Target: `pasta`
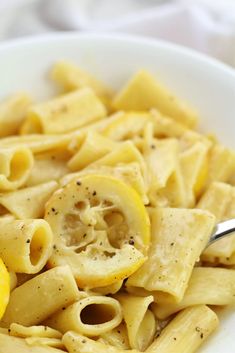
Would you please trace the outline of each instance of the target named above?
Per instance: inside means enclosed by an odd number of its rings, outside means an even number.
[[[12,323],[10,326],[10,335],[17,337],[23,337],[21,338],[31,337],[50,338],[58,339],[62,338],[62,334],[58,331],[47,326],[33,326],[27,327],[16,323]]]
[[[186,352],[195,352],[196,350],[213,330],[218,326],[218,319],[215,313],[205,305],[199,305],[194,307],[189,307],[178,314],[163,331],[159,338],[158,337],[146,351],[148,353],[165,353]]]
[[[40,104],[37,106],[32,106],[29,111],[26,119],[21,129],[21,134],[34,133],[39,133],[54,134],[67,132],[83,126],[100,119],[106,115],[106,109],[95,95],[92,90],[88,88],[83,88],[85,89],[75,91],[67,94],[48,102]]]
[[[142,297],[134,296],[126,294],[118,294],[116,297],[122,305],[124,319],[126,323],[127,327],[128,336],[131,348],[143,351],[152,343],[156,330],[156,324],[154,316],[152,312],[148,309],[154,298],[151,296],[146,297]],[[133,312],[137,314],[133,316]]]
[[[182,299],[194,266],[202,251],[205,247],[208,241],[215,224],[215,219],[212,214],[198,210],[182,209],[160,208],[151,211],[152,236],[152,242],[149,250],[148,259],[139,270],[129,277],[126,286],[143,288],[149,291],[154,291],[157,296],[164,302],[172,299],[177,302]]]
[[[47,222],[42,219],[27,220],[15,220],[11,222],[5,222],[1,224],[0,235],[0,256],[11,271],[27,273],[37,273],[43,268],[51,255],[53,243],[53,235]]]
[[[31,152],[28,148],[24,147],[17,147],[13,148],[0,148],[0,191],[13,190],[18,188],[24,185],[28,177],[33,166],[33,157]]]
[[[68,163],[68,167],[73,171],[76,171],[82,169],[92,163],[99,159],[108,153],[112,151],[112,149],[116,147],[116,145],[113,141],[106,138],[94,131],[88,131],[85,140],[82,145],[78,151],[71,159]]]
[[[83,87],[88,87],[92,88],[99,97],[104,99],[110,97],[110,90],[104,86],[104,85],[91,75],[85,71],[73,64],[69,62],[63,61],[59,61],[53,66],[51,74],[51,78],[55,81],[57,85],[61,86],[62,89],[66,91],[72,91],[76,89],[85,88]]]
[[[44,213],[44,206],[45,204],[53,193],[58,187],[57,181],[49,181],[49,182],[25,188],[7,193],[2,194],[0,197],[0,205],[9,212],[17,219],[26,219],[30,218],[34,219],[43,217]]]
[[[151,108],[157,108],[160,112],[173,118],[177,121],[181,122],[188,126],[193,127],[195,126],[197,119],[196,113],[189,108],[180,101],[175,97],[164,87],[159,83],[146,71],[142,70],[137,73],[122,90],[118,94],[114,99],[113,104],[116,109],[125,110],[147,110]]]
[[[14,351],[18,353],[64,353],[64,351],[59,349],[53,348],[46,346],[42,346],[41,344],[37,344],[33,346],[33,347],[29,345],[25,339],[14,337],[9,336],[5,334],[0,333],[0,343],[1,341],[0,349],[0,353],[10,353]]]
[[[57,149],[53,149],[48,152],[43,152],[34,154],[34,165],[28,178],[26,184],[27,187],[52,182],[52,180],[58,181],[65,175],[69,173],[69,169],[67,163],[70,158],[70,154],[67,150],[62,147],[58,147]]]
[[[217,222],[235,217],[235,152],[222,145],[214,135],[204,135],[195,130],[198,120],[197,113],[169,91],[146,70],[138,71],[119,92],[115,93],[86,71],[67,61],[59,61],[52,68],[50,77],[61,94],[43,102],[32,102],[29,93],[18,93],[0,103],[0,353],[104,353],[159,353],[194,353],[218,326],[217,307],[233,304],[235,299],[235,235],[208,246],[208,242]]]
[[[185,308],[190,306],[203,304],[205,303],[209,305],[228,305],[235,302],[234,292],[235,294],[235,270],[230,270],[222,268],[195,267],[193,271],[192,275],[189,281],[187,289],[182,300],[178,303],[172,303],[168,302],[168,305],[163,305],[155,303],[153,306],[153,310],[157,317],[161,319],[164,319],[168,317],[172,314]],[[156,300],[157,302],[157,295]]]
[[[216,217],[218,221],[234,218],[235,214],[234,208],[235,202],[235,191],[234,187],[228,184],[220,182],[212,182],[206,191],[205,191],[197,205],[198,208],[205,209],[213,213]],[[222,239],[206,248],[203,253],[201,257],[203,261],[214,264],[217,263],[231,265],[235,264],[235,235],[231,235],[230,237]]]
[[[57,267],[40,274],[16,288],[12,291],[9,303],[1,322],[2,326],[8,327],[12,323],[16,323],[28,326],[37,324],[41,322],[58,310],[71,304],[79,298],[79,291],[77,288],[76,284],[69,267]],[[35,293],[32,297],[31,293]]]
[[[122,350],[126,350],[131,348],[130,347],[127,330],[125,323],[121,323],[121,324],[112,330],[106,333],[101,334],[99,340],[100,342],[113,346]]]
[[[0,103],[0,137],[10,136],[18,133],[20,127],[26,116],[27,110],[31,103],[31,98],[27,94],[23,93],[18,93]]]
[[[111,330],[116,327],[121,323],[122,319],[122,313],[120,304],[115,299],[101,296],[89,296],[91,297],[84,298],[52,316],[47,322],[47,325],[56,329],[63,333],[65,333],[70,330],[81,333],[89,337],[96,336],[100,335]]]

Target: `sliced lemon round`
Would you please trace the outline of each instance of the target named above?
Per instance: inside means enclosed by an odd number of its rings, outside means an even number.
[[[10,291],[10,277],[5,265],[2,260],[1,258],[0,261],[0,319],[2,318],[6,309],[7,305],[9,301]]]
[[[108,175],[87,175],[72,181],[54,194],[47,204],[45,218],[51,227],[55,237],[55,244],[53,254],[49,261],[49,266],[56,266],[66,263],[70,265],[79,286],[92,288],[112,284],[127,277],[138,269],[145,260],[150,237],[150,224],[148,215],[142,202],[136,191],[119,179]]]

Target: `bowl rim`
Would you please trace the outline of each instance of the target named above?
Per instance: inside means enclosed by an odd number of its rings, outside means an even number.
[[[76,39],[106,41],[112,40],[119,42],[141,45],[145,45],[157,48],[162,48],[171,52],[178,52],[189,59],[195,60],[227,75],[235,79],[235,69],[227,64],[213,57],[189,47],[185,46],[161,39],[137,35],[113,32],[112,33],[96,32],[91,31],[87,32],[72,31],[66,32],[60,31],[62,32],[49,32],[45,34],[33,35],[26,37],[22,37],[4,40],[5,41],[0,42],[0,54],[5,51],[17,49],[22,46],[29,46],[33,45],[54,42],[52,41],[72,40]]]

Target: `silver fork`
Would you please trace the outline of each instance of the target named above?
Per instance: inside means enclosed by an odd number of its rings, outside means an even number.
[[[217,241],[232,234],[234,231],[235,233],[235,219],[231,219],[223,222],[218,223],[215,228],[213,232],[207,245],[208,246]]]

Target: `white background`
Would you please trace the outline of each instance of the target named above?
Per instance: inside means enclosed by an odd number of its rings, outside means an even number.
[[[235,65],[235,0],[131,0],[0,0],[0,40],[29,35],[35,35],[47,32],[77,30],[81,31],[112,32],[110,31],[138,34],[164,39],[191,47],[215,57],[231,65]]]

